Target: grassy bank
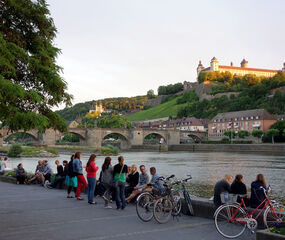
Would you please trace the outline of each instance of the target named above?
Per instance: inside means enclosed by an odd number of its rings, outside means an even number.
[[[128,120],[135,121],[150,119],[163,118],[163,117],[176,116],[180,107],[184,107],[188,104],[186,103],[177,105],[177,98],[176,98],[169,101],[159,105],[146,110],[141,111],[131,115],[127,117]]]

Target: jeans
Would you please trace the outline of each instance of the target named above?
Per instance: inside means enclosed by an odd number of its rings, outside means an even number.
[[[105,202],[105,206],[108,206],[108,204],[110,200],[110,196],[112,187],[111,185],[107,183],[103,183],[103,185],[105,189],[105,191],[103,195],[108,201]]]
[[[53,188],[57,188],[56,187],[59,183],[62,187],[62,183],[63,184],[65,180],[65,176],[61,177],[60,177],[55,180],[53,184],[51,184],[52,189]]]
[[[125,193],[125,182],[120,182],[119,180],[118,185],[116,188],[116,203],[117,209],[122,208],[123,210],[126,206]]]
[[[89,203],[94,202],[94,195],[96,183],[96,178],[94,177],[89,177],[87,178],[88,184],[88,201]]]
[[[82,175],[77,175],[77,183],[78,185],[76,195],[77,198],[80,198],[81,192],[86,188],[87,184],[85,177]]]

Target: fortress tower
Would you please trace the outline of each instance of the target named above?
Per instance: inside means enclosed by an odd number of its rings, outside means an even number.
[[[219,63],[216,57],[214,57],[211,59],[210,66],[211,71],[218,71],[219,67]]]

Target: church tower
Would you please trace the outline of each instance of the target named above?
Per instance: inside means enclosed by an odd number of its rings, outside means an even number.
[[[213,57],[211,60],[210,65],[211,71],[218,71],[219,67],[219,63],[216,57]]]

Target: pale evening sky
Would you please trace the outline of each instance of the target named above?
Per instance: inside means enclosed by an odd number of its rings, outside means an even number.
[[[246,58],[249,62],[249,67],[276,69],[281,69],[285,58],[285,45],[284,18],[285,0],[241,0],[237,1],[227,0],[85,0],[47,0],[52,17],[58,30],[56,46],[63,50],[57,62],[64,68],[63,78],[68,82],[68,92],[74,95],[73,104],[81,102],[111,97],[127,97],[146,94],[149,89],[157,90],[158,86],[178,82],[196,80],[196,67],[200,59],[204,66],[208,66],[211,58],[215,55],[221,64],[229,65],[232,60],[235,65],[240,65],[241,59]]]

